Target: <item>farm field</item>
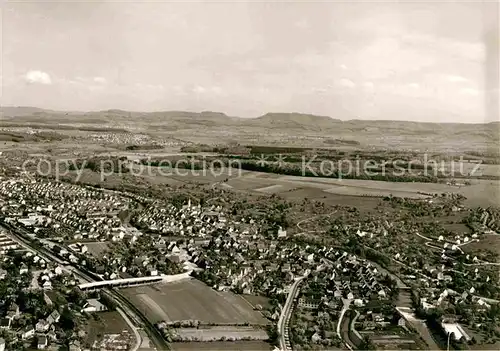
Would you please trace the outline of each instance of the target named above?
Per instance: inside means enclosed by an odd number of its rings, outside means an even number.
[[[234,188],[239,190],[254,191],[258,191],[256,190],[276,185],[278,184],[274,180],[262,179],[258,179],[251,177],[242,176],[242,177],[233,178],[226,183],[230,185]]]
[[[268,298],[264,296],[252,295],[242,295],[242,297],[246,300],[253,306],[260,305],[264,308],[267,306],[269,306],[269,300]]]
[[[123,184],[124,180],[132,181],[132,184],[141,184],[182,185],[183,182],[169,177],[164,177],[152,175],[148,175],[146,172],[142,175],[133,175],[129,173],[119,174],[120,173],[109,174],[103,173],[106,185],[111,187]],[[69,171],[66,176],[73,180],[78,180],[82,183],[89,184],[102,184],[101,173],[99,172],[94,172],[88,169],[84,169],[80,174],[76,171]]]
[[[264,329],[258,329],[251,327],[238,327],[214,326],[216,327],[202,328],[184,328],[176,329],[175,332],[184,340],[197,340],[206,341],[219,340],[224,337],[228,340],[231,340],[247,338],[255,340],[268,340],[268,335]]]
[[[490,235],[485,235],[480,237],[480,242],[472,242],[462,247],[465,253],[472,252],[476,250],[483,250],[487,249],[492,251],[500,255],[500,235],[492,235],[488,234]]]
[[[282,176],[278,179],[282,181],[295,182],[299,181],[313,183],[351,187],[355,187],[401,191],[410,191],[419,192],[417,191],[427,192],[442,191],[443,187],[452,188],[444,184],[432,183],[406,182],[390,182],[374,180],[347,179],[312,177]]]
[[[159,149],[144,150],[130,151],[114,151],[103,153],[103,156],[107,156],[126,157],[130,159],[143,159],[148,157],[155,158],[170,158],[174,156],[181,156],[185,158],[190,156],[194,156],[199,158],[206,157],[212,157],[218,155],[215,153],[204,152],[194,153],[188,153],[180,152],[178,147],[167,147]]]
[[[255,189],[256,191],[270,194],[277,193],[284,191],[284,186],[280,184],[274,184],[276,185],[272,185],[257,189]]]
[[[472,235],[471,230],[462,222],[467,216],[467,212],[463,211],[453,213],[448,216],[444,216],[440,217],[437,221],[446,229],[454,233],[461,234]],[[430,217],[425,217],[426,220],[433,221],[437,219]]]
[[[500,176],[500,165],[494,164],[480,164],[479,167],[476,163],[468,162],[464,162],[460,164],[459,162],[454,163],[449,162],[444,164],[444,169],[446,173],[452,171],[457,175],[461,174],[466,175],[470,174],[472,176]]]
[[[379,204],[381,200],[380,198],[372,197],[365,197],[344,195],[329,193],[317,188],[311,187],[298,187],[300,188],[293,189],[287,192],[280,193],[279,195],[286,199],[298,201],[305,199],[320,201],[329,205],[356,206],[360,211],[365,210],[371,210]]]
[[[176,168],[176,161],[171,161],[170,165],[165,159],[165,166],[169,165],[173,168],[163,167],[149,166],[137,164],[132,165],[131,171],[134,175],[149,176],[153,176],[163,178],[169,178],[179,180],[184,182],[187,181],[193,181],[203,183],[207,183],[225,180],[226,178],[239,177],[244,173],[236,168],[230,168],[226,167],[219,169],[212,169],[210,163],[207,162],[206,169]]]
[[[198,280],[192,279],[171,283],[122,289],[122,291],[137,308],[145,313],[152,323],[163,321],[171,322],[185,320],[198,320],[204,323],[225,325],[250,323],[256,325],[266,325],[267,321],[258,311],[254,311],[252,305],[241,297],[229,292],[219,292],[214,290]]]
[[[227,183],[237,190],[252,191],[263,193],[275,193],[286,197],[287,193],[306,188],[308,191],[313,188],[323,192],[323,198],[327,193],[348,196],[364,196],[362,195],[381,197],[390,195],[406,197],[421,198],[426,196],[420,193],[432,194],[448,192],[459,193],[467,197],[467,204],[473,206],[488,206],[497,204],[500,198],[500,181],[484,180],[473,179],[470,186],[451,186],[444,183],[395,182],[367,180],[341,179],[313,177],[287,176],[280,176],[266,177],[260,172],[243,172],[241,177],[232,178]],[[305,195],[305,197],[311,198],[311,196]]]
[[[199,350],[210,351],[221,351],[225,350],[230,351],[266,351],[274,349],[271,345],[263,341],[235,341],[233,342],[227,341],[219,342],[175,342],[170,344],[173,351],[195,351]]]
[[[120,185],[125,178],[135,184],[168,185],[180,185],[187,182],[193,182],[203,184],[212,184],[228,179],[223,188],[238,191],[253,192],[263,194],[275,194],[288,197],[292,194],[304,193],[303,197],[329,200],[333,194],[333,203],[336,199],[335,195],[355,198],[349,201],[360,202],[356,197],[381,197],[390,195],[417,198],[425,197],[422,193],[431,194],[449,192],[463,194],[467,199],[465,204],[472,207],[479,206],[496,206],[500,201],[500,181],[495,180],[471,179],[469,186],[453,186],[441,183],[397,182],[312,177],[286,176],[247,171],[240,171],[236,169],[224,169],[221,175],[214,175],[209,171],[204,175],[202,171],[194,171],[182,169],[181,174],[173,175],[160,175],[154,169],[149,176],[147,171],[123,174],[113,174],[106,177],[106,183]],[[86,183],[101,183],[101,174],[85,170],[82,175],[81,182]],[[76,172],[72,172],[72,177],[76,178]]]
[[[473,206],[481,206],[485,207],[490,206],[497,206],[500,202],[500,181],[480,180],[471,180],[472,185],[460,188],[457,192],[463,195],[467,198],[466,205]]]
[[[448,192],[459,193],[463,195],[467,198],[466,204],[472,206],[488,206],[497,205],[500,200],[500,181],[484,180],[473,179],[470,186],[464,186],[460,187],[452,186],[442,183],[396,182],[389,182],[370,180],[336,179],[330,178],[309,177],[287,176],[282,176],[276,179],[267,179],[259,178],[253,182],[258,181],[261,188],[268,185],[288,183],[300,187],[317,188],[330,191],[335,193],[335,186],[341,186],[349,190],[342,190],[342,195],[347,195],[358,196],[362,193],[366,193],[370,188],[374,191],[383,191],[379,196],[386,196],[384,194],[396,194],[401,191],[401,196],[419,196],[418,192],[429,193],[441,193]],[[237,180],[246,183],[251,182],[247,177],[243,177]]]
[[[223,188],[228,189],[232,189],[232,186],[226,183],[222,183],[220,184],[221,188],[225,189]]]
[[[428,198],[429,196],[424,195],[409,191],[404,191],[398,190],[394,191],[383,189],[377,189],[362,187],[337,186],[330,189],[324,191],[326,192],[341,195],[360,196],[383,197],[392,195],[393,196],[419,199]]]

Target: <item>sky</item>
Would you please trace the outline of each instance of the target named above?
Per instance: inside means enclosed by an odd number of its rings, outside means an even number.
[[[140,111],[157,111],[161,110],[220,111],[232,116],[253,117],[270,112],[304,112],[344,119],[379,119],[479,123],[498,120],[498,49],[498,2],[363,1],[271,2],[214,1],[180,2],[28,1],[4,1],[1,6],[1,104],[11,106],[32,106],[63,110],[83,111],[113,109]]]

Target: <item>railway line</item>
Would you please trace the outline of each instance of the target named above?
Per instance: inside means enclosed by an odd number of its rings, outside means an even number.
[[[6,230],[11,238],[29,250],[36,253],[41,257],[48,261],[56,262],[82,279],[89,282],[101,281],[102,278],[91,272],[71,264],[55,255],[41,245],[37,245],[29,236],[27,231],[9,224],[1,223],[0,227]],[[170,346],[164,338],[159,330],[130,302],[115,288],[108,288],[100,290],[106,295],[114,301],[124,312],[127,316],[137,326],[137,329],[144,329],[155,346],[156,350],[170,350]]]

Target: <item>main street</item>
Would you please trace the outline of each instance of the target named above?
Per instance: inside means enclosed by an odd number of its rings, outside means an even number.
[[[349,309],[349,307],[352,301],[351,299],[342,299],[343,305],[339,318],[337,325],[336,331],[338,336],[340,340],[344,341],[344,343],[351,351],[352,349],[348,340],[343,340],[342,334],[341,333],[341,329],[342,321],[345,315],[345,314]]]
[[[289,320],[291,316],[293,309],[293,305],[294,301],[297,296],[299,290],[298,289],[300,284],[305,277],[305,276],[299,278],[293,283],[291,287],[286,301],[283,307],[278,323],[277,327],[279,335],[279,340],[280,350],[284,351],[291,350],[291,346],[289,346],[288,325]]]

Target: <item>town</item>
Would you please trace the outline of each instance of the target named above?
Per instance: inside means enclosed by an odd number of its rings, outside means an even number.
[[[1,237],[1,342],[4,349],[26,348],[84,350],[89,349],[180,349],[188,344],[207,343],[247,342],[260,349],[393,349],[464,348],[472,345],[495,343],[500,334],[498,328],[500,288],[496,253],[480,244],[498,235],[500,212],[492,208],[466,209],[461,195],[444,194],[425,199],[381,198],[373,213],[350,206],[329,206],[315,200],[289,201],[273,195],[269,197],[241,196],[213,187],[202,193],[186,188],[175,199],[153,198],[133,193],[47,179],[24,173],[0,178]]]

